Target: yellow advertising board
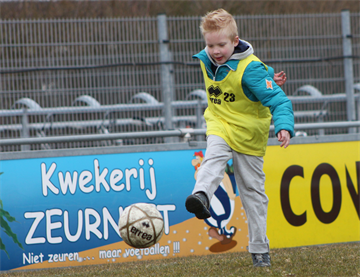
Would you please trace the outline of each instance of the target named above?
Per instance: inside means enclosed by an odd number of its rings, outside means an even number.
[[[359,202],[360,170],[360,141],[347,142],[304,144],[290,145],[287,149],[283,149],[278,146],[269,146],[265,157],[264,170],[266,174],[266,192],[269,198],[268,221],[268,234],[271,248],[291,247],[356,241],[360,240]]]

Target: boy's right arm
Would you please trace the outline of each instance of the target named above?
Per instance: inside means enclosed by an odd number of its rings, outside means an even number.
[[[275,83],[279,86],[282,86],[286,81],[286,75],[284,71],[278,72],[280,73],[275,73],[273,68],[272,67],[267,65],[268,70],[267,70],[270,77],[274,79]]]
[[[286,81],[287,79],[286,75],[284,71],[282,71],[278,73],[274,73],[274,77],[273,78],[275,82],[278,86],[282,86]]]

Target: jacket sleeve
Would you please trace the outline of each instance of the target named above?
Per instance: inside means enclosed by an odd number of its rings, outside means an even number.
[[[273,80],[275,72],[273,68],[272,67],[267,65],[268,69],[269,70],[267,70],[269,75]]]
[[[245,95],[252,101],[260,101],[262,105],[269,108],[272,115],[275,127],[275,134],[282,130],[288,130],[292,138],[294,135],[294,116],[291,102],[281,88],[276,84],[263,64],[257,61],[253,61],[246,67],[242,80],[242,85]]]

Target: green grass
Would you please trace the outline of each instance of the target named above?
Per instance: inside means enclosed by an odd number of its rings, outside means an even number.
[[[314,246],[283,249],[275,249],[271,251],[272,266],[269,268],[253,268],[250,254],[245,252],[178,258],[150,261],[140,261],[134,262],[64,268],[28,271],[4,272],[0,277],[11,276],[102,276],[129,276],[133,277],[156,276],[202,276],[206,277],[211,276],[309,276],[360,276],[360,243],[350,243],[346,244],[338,244],[319,246]]]

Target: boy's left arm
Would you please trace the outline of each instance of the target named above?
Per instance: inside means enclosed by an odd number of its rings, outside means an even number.
[[[281,130],[281,131],[277,133],[278,142],[279,140],[281,143],[280,147],[288,148],[287,147],[289,146],[290,142],[290,133],[286,130]]]
[[[291,102],[280,87],[276,84],[274,80],[269,74],[264,65],[260,62],[251,62],[246,69],[243,76],[242,81],[243,88],[244,90],[248,89],[264,106],[269,107],[272,115],[275,127],[275,133],[281,143],[281,146],[287,147],[289,144],[290,138],[294,136],[294,116]]]

